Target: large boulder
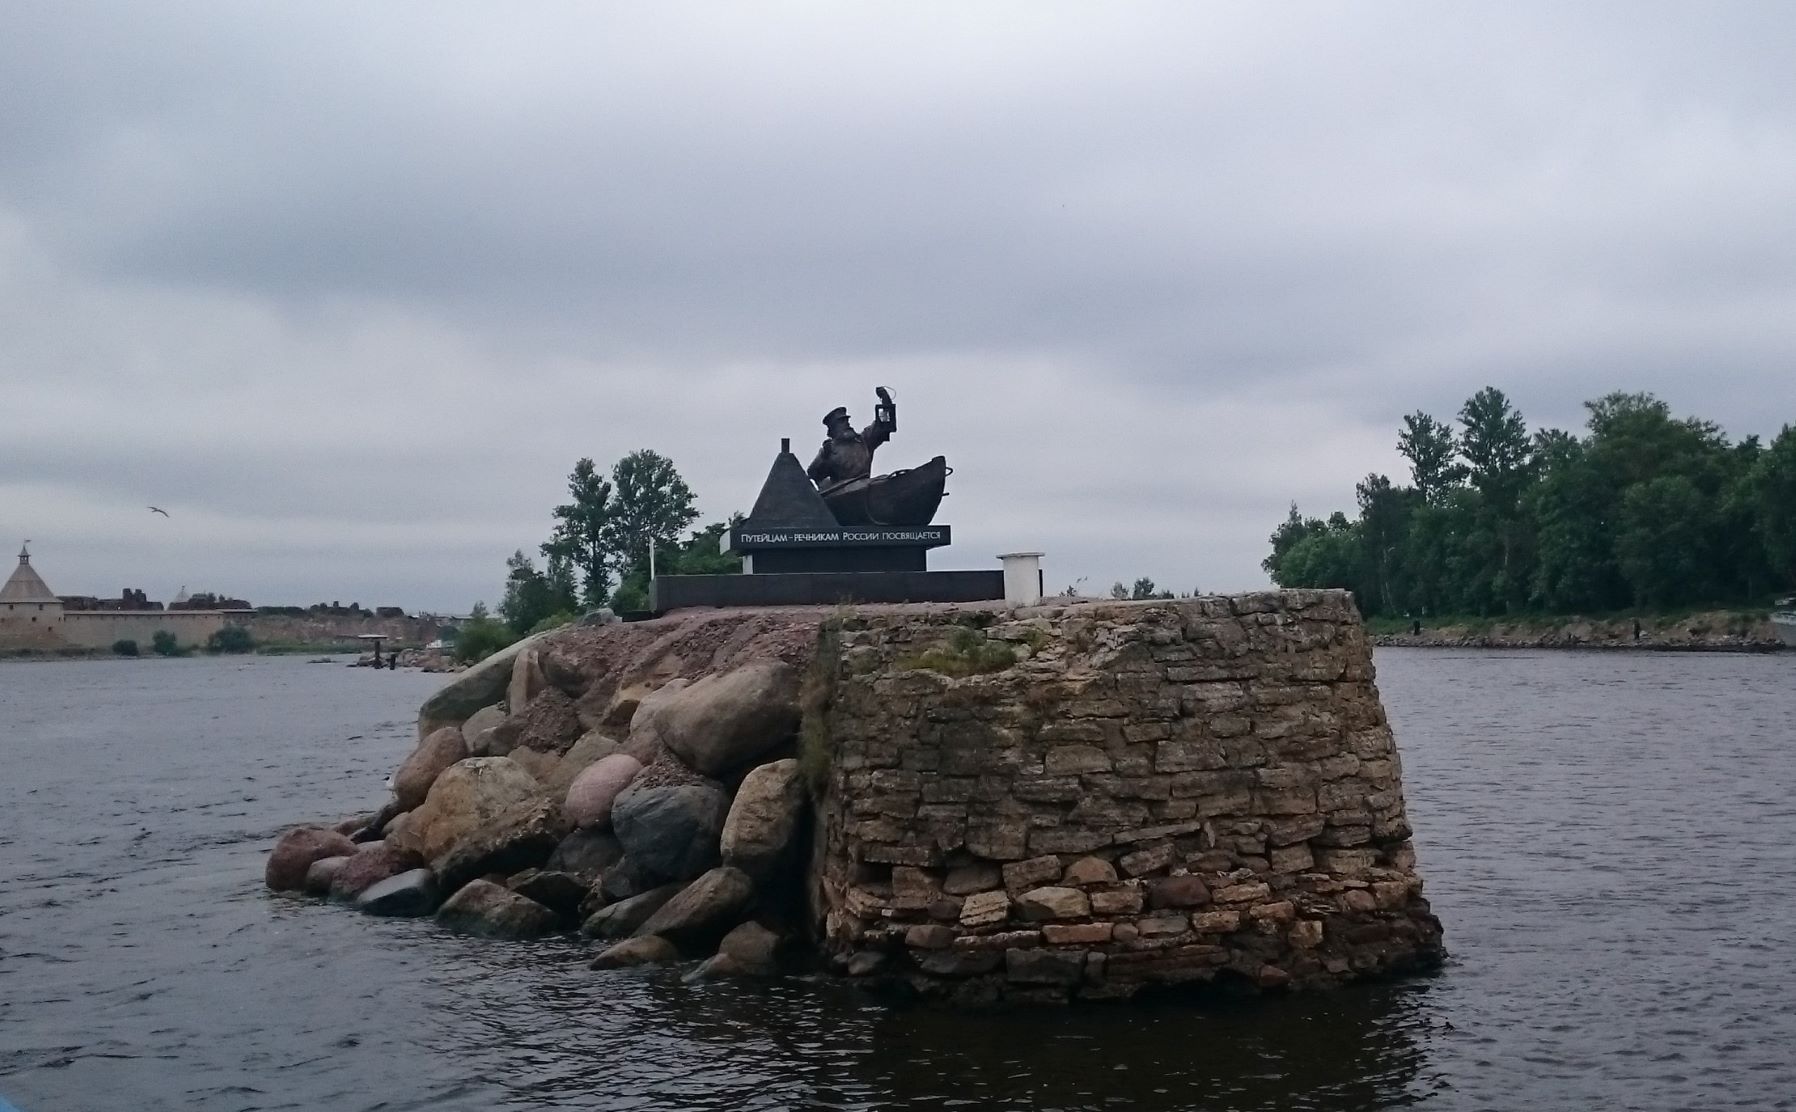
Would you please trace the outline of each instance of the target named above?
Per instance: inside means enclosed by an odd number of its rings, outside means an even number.
[[[514,805],[429,859],[430,867],[451,891],[471,879],[491,873],[510,874],[543,864],[568,832],[558,803],[552,800],[530,799]]]
[[[394,917],[419,917],[431,915],[441,902],[441,891],[429,869],[421,868],[405,872],[373,885],[356,898],[355,907],[371,915]]]
[[[507,688],[506,702],[514,712],[527,706],[534,697],[548,686],[541,667],[538,646],[530,646],[521,651],[514,660],[512,673]]]
[[[683,886],[677,883],[662,886],[606,906],[591,914],[581,926],[582,933],[595,937],[618,938],[631,935],[656,912],[682,891]]]
[[[505,720],[506,712],[502,704],[493,704],[478,711],[460,726],[470,756],[503,756],[506,752],[503,746],[497,742],[493,731]]]
[[[411,811],[425,800],[431,786],[440,774],[457,763],[469,757],[462,730],[455,726],[445,726],[426,736],[400,766],[393,778],[393,790],[399,810]]]
[[[728,797],[721,786],[712,782],[652,784],[642,783],[649,777],[641,776],[617,796],[611,808],[612,824],[629,860],[640,870],[664,880],[682,880],[694,877],[715,865],[719,859],[719,839],[728,810]]]
[[[265,865],[265,881],[269,889],[276,891],[304,891],[308,871],[313,863],[328,857],[351,856],[357,854],[357,846],[349,837],[334,830],[316,826],[303,826],[285,832],[278,840]]]
[[[554,775],[560,760],[557,754],[519,746],[508,750],[507,756],[532,776],[541,785],[546,784]]]
[[[758,881],[766,880],[792,860],[805,802],[804,786],[796,759],[785,759],[755,768],[745,777],[730,808],[721,835],[721,856],[724,863],[740,869]]]
[[[799,721],[799,675],[794,668],[780,661],[758,661],[724,673],[708,675],[666,698],[643,701],[632,722],[632,753],[638,732],[659,741],[689,766],[709,776],[723,776],[754,761],[793,738]]]
[[[574,874],[591,883],[623,856],[622,845],[609,830],[576,830],[561,840],[544,865],[545,869]]]
[[[721,867],[709,871],[686,887],[640,925],[635,932],[639,936],[660,935],[684,944],[699,944],[716,941],[740,921],[754,899],[754,884],[747,874],[729,867]]]
[[[340,872],[344,865],[354,859],[348,855],[323,858],[313,862],[307,871],[303,888],[308,895],[324,895],[328,893],[336,875]]]
[[[671,701],[692,682],[684,677],[675,677],[655,688],[640,684],[624,688],[615,693],[600,725],[627,724],[628,728],[624,751],[649,764],[663,748],[655,724],[660,708]]]
[[[649,964],[671,963],[679,960],[679,952],[672,942],[664,938],[652,936],[626,939],[610,947],[593,960],[589,968],[602,969],[621,968]]]
[[[625,855],[602,873],[597,889],[603,901],[614,901],[625,900],[650,890],[666,882],[665,878],[651,873],[637,866]]]
[[[590,884],[573,874],[552,870],[531,868],[508,878],[505,887],[548,908],[564,919],[578,923],[578,909],[589,894]]]
[[[539,937],[555,930],[557,917],[551,909],[503,886],[483,879],[475,879],[463,886],[436,911],[435,918],[439,924],[455,932],[491,938],[523,939]]]
[[[546,776],[538,777],[550,794],[563,796],[576,778],[595,763],[621,750],[621,744],[609,736],[595,731],[587,731],[560,758]]]
[[[528,772],[507,757],[470,758],[457,763],[438,775],[422,804],[410,812],[402,830],[388,833],[388,841],[400,849],[412,850],[427,859],[435,859],[492,822],[501,812],[540,795],[540,785]]]
[[[767,974],[775,971],[778,961],[778,954],[782,941],[779,935],[761,923],[750,921],[739,925],[728,932],[719,945],[718,955],[728,955],[741,969],[758,974]]]
[[[332,898],[341,901],[352,901],[375,884],[421,866],[424,860],[415,853],[399,849],[388,842],[367,846],[337,872],[331,883],[330,894]]]
[[[459,673],[423,703],[419,713],[419,736],[423,737],[441,726],[461,723],[481,709],[504,699],[518,654],[551,635],[555,631],[546,631],[526,638],[485,658]]]
[[[611,812],[614,801],[644,767],[640,761],[626,753],[614,753],[598,760],[574,779],[567,790],[564,807],[569,822],[578,828],[608,829],[612,823]]]

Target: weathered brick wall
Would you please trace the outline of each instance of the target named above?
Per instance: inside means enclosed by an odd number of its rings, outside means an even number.
[[[805,758],[819,797],[819,858],[814,864],[814,895],[825,951],[849,973],[903,980],[925,993],[969,999],[1113,998],[1153,985],[1216,981],[1269,988],[1320,986],[1438,963],[1441,929],[1421,895],[1393,740],[1375,689],[1368,642],[1350,597],[1339,591],[1290,591],[1192,600],[1087,604],[998,613],[859,614],[826,623],[814,672]]]

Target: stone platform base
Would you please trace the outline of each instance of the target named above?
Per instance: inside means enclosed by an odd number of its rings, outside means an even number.
[[[1393,739],[1374,686],[1370,650],[1356,610],[1345,592],[1289,591],[1176,601],[1052,606],[996,614],[847,616],[825,623],[807,700],[827,718],[807,725],[802,758],[819,796],[819,845],[812,892],[825,950],[840,970],[960,1002],[1114,999],[1168,986],[1225,985],[1264,990],[1312,988],[1438,965],[1442,930],[1421,894]]]

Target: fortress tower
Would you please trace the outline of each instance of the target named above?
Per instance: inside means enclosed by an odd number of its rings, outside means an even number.
[[[0,643],[29,646],[60,642],[64,616],[63,604],[32,566],[27,543],[20,549],[18,566],[0,589]]]

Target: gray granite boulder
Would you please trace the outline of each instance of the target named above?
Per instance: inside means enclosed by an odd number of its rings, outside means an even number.
[[[665,699],[645,700],[633,719],[632,732],[650,733],[690,767],[709,776],[721,776],[747,765],[794,737],[799,719],[799,675],[793,667],[779,661],[758,661],[727,672],[707,675]]]
[[[632,864],[645,873],[666,880],[685,880],[699,875],[719,862],[719,840],[728,809],[728,798],[721,785],[709,782],[644,785],[640,777],[616,797],[611,810],[612,827]]]
[[[538,646],[532,645],[519,652],[514,660],[512,673],[507,686],[506,701],[514,713],[527,706],[534,697],[549,685],[541,669]]]
[[[592,884],[603,872],[622,858],[624,852],[621,844],[609,830],[575,830],[562,840],[544,864],[545,869],[574,874]]]
[[[303,826],[285,832],[277,841],[265,865],[265,884],[273,891],[304,891],[308,871],[314,862],[328,857],[353,856],[357,851],[357,846],[347,835],[319,826]]]
[[[594,937],[617,938],[629,936],[684,888],[679,884],[669,884],[605,906],[587,918],[581,928],[582,933]]]
[[[609,969],[651,964],[671,963],[679,960],[680,954],[674,944],[665,938],[651,936],[626,939],[611,946],[596,957],[589,967],[596,969]]]
[[[354,906],[368,914],[391,917],[421,917],[431,915],[441,903],[440,889],[429,869],[420,868],[408,871],[373,885],[356,898]]]
[[[744,971],[768,975],[775,970],[782,941],[779,935],[760,923],[749,921],[740,924],[726,934],[719,945],[718,953],[729,957]]]
[[[715,941],[740,921],[754,899],[754,883],[745,873],[727,866],[709,871],[684,888],[637,928],[636,935],[661,935],[685,944]]]
[[[539,903],[498,884],[477,878],[463,886],[436,911],[435,918],[440,925],[457,932],[491,938],[523,939],[539,937],[554,930],[558,921],[555,912]]]
[[[504,699],[518,654],[551,635],[555,631],[546,631],[526,638],[494,653],[457,674],[422,704],[419,714],[419,737],[424,736],[442,726],[462,723],[480,710]]]
[[[744,779],[729,810],[719,841],[723,863],[740,869],[756,880],[767,880],[792,860],[805,802],[804,786],[796,759],[785,759],[755,768]]]
[[[479,710],[460,726],[470,756],[505,756],[505,747],[497,742],[493,732],[504,720],[506,712],[501,704],[493,704]]]
[[[548,908],[564,920],[575,921],[579,907],[589,892],[589,885],[574,874],[544,869],[528,869],[509,878],[506,883],[507,888]]]

